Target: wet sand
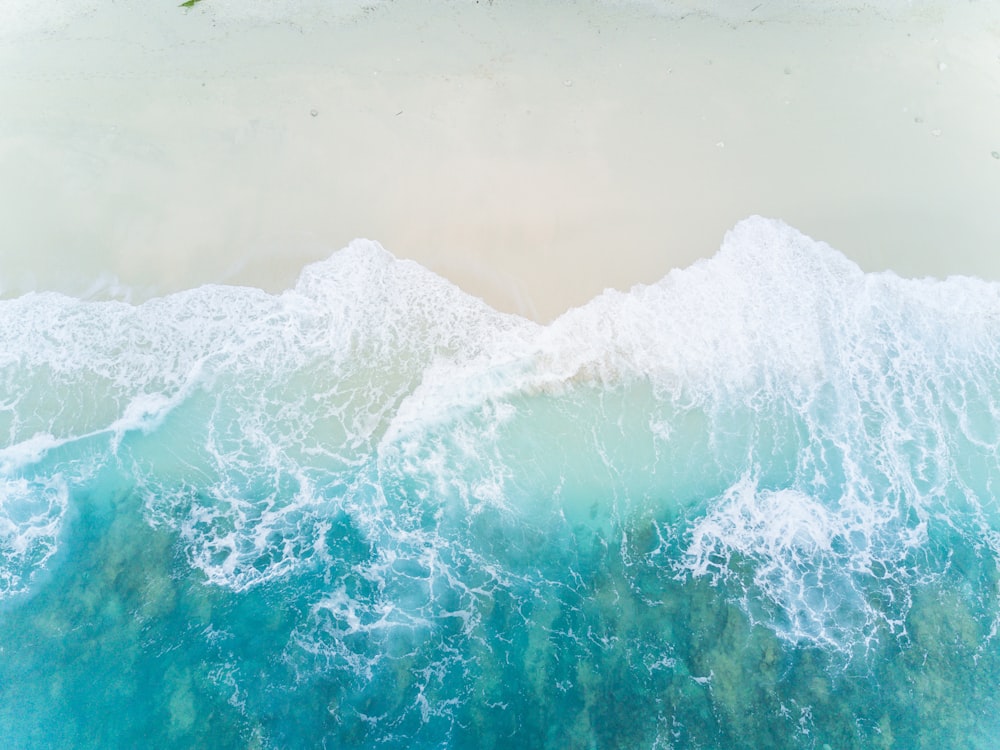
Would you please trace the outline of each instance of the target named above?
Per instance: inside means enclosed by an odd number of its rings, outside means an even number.
[[[363,235],[436,271],[499,308],[546,321],[608,287],[627,288],[714,253],[727,229],[750,213],[778,217],[841,250],[869,270],[891,268],[904,276],[968,274],[1000,279],[1000,10],[987,3],[893,3],[832,11],[818,3],[792,9],[771,3],[727,4],[725,16],[706,3],[644,3],[416,2],[339,5],[335,16],[323,3],[275,4],[204,0],[188,11],[170,3],[132,7],[65,2],[39,9],[15,0],[0,19],[0,289],[6,296],[37,288],[138,299],[207,282],[252,284],[277,291],[291,284],[300,268]]]

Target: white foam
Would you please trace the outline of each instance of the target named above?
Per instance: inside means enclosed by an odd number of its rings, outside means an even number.
[[[191,414],[186,405],[175,419],[203,435],[197,455],[178,462],[175,456],[142,451],[138,470],[149,484],[146,494],[151,519],[179,528],[188,546],[190,560],[215,583],[241,589],[285,576],[321,555],[324,519],[348,502],[341,498],[333,503],[313,486],[350,485],[403,401],[439,359],[455,363],[483,356],[511,331],[534,328],[531,323],[498,313],[414,263],[395,259],[375,243],[359,240],[325,261],[305,268],[294,288],[275,298],[213,287],[222,309],[201,311],[224,321],[219,332],[221,346],[195,360],[206,364],[198,387],[215,403],[210,413]],[[134,397],[130,411],[117,422],[122,429],[165,430],[152,438],[170,440],[171,423],[163,424],[185,399],[183,391],[167,398]],[[180,472],[195,461],[209,480],[208,486],[191,487]],[[160,312],[171,312],[181,297],[169,297],[157,305]]]
[[[68,504],[68,487],[61,477],[53,476],[41,481],[0,478],[0,600],[28,591],[38,574],[57,550],[64,517]]]
[[[780,373],[784,385],[804,394],[823,378],[841,318],[851,325],[865,299],[865,276],[857,266],[822,243],[817,243],[781,222],[755,217],[742,222],[727,235],[718,256],[683,270],[673,271],[656,285],[635,287],[629,294],[609,290],[583,307],[569,311],[547,327],[524,331],[503,342],[503,349],[457,363],[445,360],[427,372],[419,388],[400,408],[390,438],[408,422],[430,424],[440,413],[519,392],[557,393],[576,382],[613,386],[636,378],[652,381],[662,393],[714,399],[751,392],[776,384],[767,380]]]
[[[694,518],[682,569],[691,575],[729,576],[738,557],[754,568],[742,597],[747,613],[787,637],[849,652],[868,647],[879,632],[903,633],[908,587],[941,574],[909,569],[898,561],[928,547],[932,525],[953,524],[967,530],[996,527],[1000,516],[990,486],[999,480],[997,419],[1000,394],[990,375],[998,358],[1000,287],[973,279],[907,280],[888,274],[866,274],[840,254],[779,222],[754,217],[737,225],[715,257],[628,293],[610,291],[504,351],[461,362],[439,360],[402,404],[379,449],[384,473],[423,477],[433,497],[457,497],[471,512],[478,487],[505,509],[527,514],[528,509],[509,505],[525,477],[573,476],[580,469],[567,454],[575,450],[606,465],[616,484],[600,491],[620,508],[593,521],[569,507],[574,500],[555,483],[543,482],[557,511],[594,525],[612,523],[616,513],[648,510],[687,484],[706,485],[698,470],[705,465],[747,473]],[[599,428],[568,452],[550,451],[546,473],[534,472],[516,451],[497,450],[496,423],[484,415],[501,410],[508,420],[532,420],[534,432],[554,429],[538,415],[512,405],[525,396],[557,400],[568,411],[604,404],[573,394],[633,388],[637,382],[651,385],[657,400],[646,423],[650,433],[620,431],[619,438],[640,448],[645,440],[656,443],[657,471],[675,483],[632,483],[643,496],[621,500],[626,477],[650,472],[645,448],[606,455]],[[691,465],[673,466],[672,454],[689,455],[678,440],[703,444],[708,455],[694,454]],[[783,486],[759,487],[754,477],[784,464]],[[990,479],[962,466],[969,447],[979,454]],[[880,596],[902,602],[891,614],[870,600]],[[694,412],[704,436],[678,427]],[[561,443],[574,446],[577,435],[561,435]],[[623,425],[624,414],[606,415]],[[601,423],[601,414],[580,423]]]
[[[725,577],[735,557],[753,561],[744,607],[786,636],[844,649],[883,626],[897,632],[867,602],[876,569],[886,571],[885,587],[908,584],[895,559],[923,545],[941,516],[995,529],[999,396],[992,375],[1000,344],[999,287],[968,279],[905,281],[890,274],[866,275],[842,255],[779,222],[755,217],[738,224],[715,257],[626,293],[610,291],[545,327],[496,311],[413,262],[398,261],[374,242],[360,241],[303,271],[295,287],[275,296],[252,288],[204,287],[138,304],[80,301],[49,293],[0,302],[0,377],[8,387],[0,414],[9,442],[0,455],[4,476],[15,484],[26,469],[76,485],[86,479],[56,447],[98,435],[145,495],[148,518],[180,532],[190,561],[214,584],[242,589],[289,577],[306,566],[342,566],[325,544],[331,518],[341,515],[373,548],[377,561],[357,569],[384,582],[400,581],[392,551],[418,559],[413,537],[425,523],[464,528],[484,512],[512,522],[580,525],[608,537],[630,520],[681,512],[689,531],[682,573]],[[17,590],[52,555],[65,496],[55,494],[50,513],[9,524],[12,549],[25,550],[8,587]],[[442,556],[429,577],[460,591],[461,579]],[[407,628],[435,608],[429,598],[397,613]],[[956,460],[968,448],[987,467],[980,478]],[[331,602],[327,615],[350,630],[350,610]],[[703,495],[719,481],[729,488],[713,498]],[[472,616],[464,603],[453,616]]]
[[[925,542],[927,537],[912,539],[891,549],[892,559],[879,560],[873,539],[894,531],[898,518],[879,516],[879,498],[865,498],[861,506],[867,510],[861,517],[853,513],[856,503],[832,504],[794,489],[762,490],[747,475],[728,490],[691,529],[682,566],[694,576],[709,576],[717,581],[739,578],[748,564],[753,571],[741,599],[748,612],[789,639],[850,651],[870,640],[877,625],[887,624],[894,630],[898,623],[885,623],[885,615],[869,605],[864,588],[873,577],[873,564],[878,562],[881,570]]]
[[[41,460],[49,450],[63,443],[47,433],[39,433],[23,441],[0,449],[0,475],[9,475],[13,474],[22,468]]]

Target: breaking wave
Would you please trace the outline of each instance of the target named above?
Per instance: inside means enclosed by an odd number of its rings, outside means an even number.
[[[916,280],[863,272],[843,255],[779,222],[752,217],[730,231],[718,255],[626,293],[609,291],[544,327],[494,310],[413,262],[397,260],[373,242],[360,241],[303,271],[295,287],[278,296],[247,288],[208,286],[136,305],[33,294],[0,303],[0,594],[14,619],[35,607],[67,606],[42,595],[61,586],[122,588],[123,564],[145,570],[133,616],[185,626],[205,674],[190,663],[163,684],[164,700],[223,701],[241,741],[279,747],[358,742],[366,746],[493,746],[518,736],[534,746],[748,747],[764,736],[775,747],[872,746],[877,736],[916,737],[890,687],[904,685],[932,704],[952,674],[997,677],[999,503],[1000,286],[972,279]],[[959,686],[957,702],[934,726],[985,748],[994,729],[981,720],[997,699]],[[202,712],[170,709],[170,738],[194,736]],[[275,694],[299,696],[314,712],[275,711]],[[919,662],[947,670],[932,687],[918,681]],[[166,539],[155,561],[128,539]],[[868,693],[844,692],[847,675],[867,675]]]

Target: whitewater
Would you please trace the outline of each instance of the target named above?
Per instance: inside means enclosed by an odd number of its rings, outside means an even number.
[[[610,290],[546,325],[497,311],[421,266],[362,239],[303,270],[293,287],[274,295],[252,287],[208,285],[134,304],[38,292],[0,301],[0,715],[5,747],[344,747],[761,748],[995,747],[999,732],[1000,462],[1000,285],[966,277],[916,280],[863,271],[840,253],[779,221],[753,216],[729,231],[718,254],[625,293]]]

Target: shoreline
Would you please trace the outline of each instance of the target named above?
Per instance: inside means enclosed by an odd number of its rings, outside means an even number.
[[[727,230],[750,214],[773,216],[842,251],[868,271],[890,269],[904,276],[965,274],[1000,280],[1000,138],[990,127],[1000,120],[1000,11],[972,5],[952,9],[936,3],[811,15],[714,17],[693,1],[667,15],[644,4],[562,3],[539,8],[519,1],[488,4],[402,1],[330,16],[318,3],[287,12],[206,0],[188,11],[174,7],[88,9],[64,24],[49,20],[0,37],[0,204],[0,293],[9,296],[33,289],[142,297],[211,282],[248,284],[276,291],[292,284],[303,264],[324,258],[357,237],[373,238],[398,257],[415,260],[500,309],[545,322],[611,287],[626,289],[716,253]]]

